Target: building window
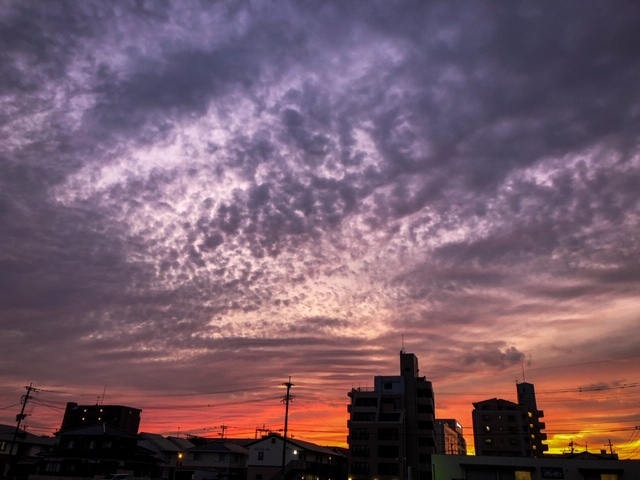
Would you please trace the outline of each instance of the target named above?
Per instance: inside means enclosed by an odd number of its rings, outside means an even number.
[[[7,442],[2,441],[1,443],[0,441],[0,451],[6,451],[7,449]]]
[[[491,416],[487,414],[484,414],[482,417],[483,421],[489,421],[491,420]]]
[[[356,474],[369,474],[369,463],[367,462],[354,462],[351,466],[351,473]]]
[[[193,461],[201,461],[202,459],[202,454],[198,452],[193,452],[191,453]]]
[[[352,431],[352,435],[351,435],[353,439],[362,440],[368,440],[369,438],[369,430],[365,428],[360,428],[358,429],[353,429]]]
[[[375,421],[375,412],[354,412],[353,416],[353,420],[356,421],[368,421],[370,422]]]
[[[379,421],[384,422],[396,422],[400,421],[400,413],[390,412],[384,412],[380,413]]]
[[[399,463],[395,462],[389,463],[384,463],[380,462],[382,463],[378,463],[378,473],[381,475],[398,475],[399,473]]]
[[[264,451],[259,451],[258,454],[258,460],[262,461],[263,459],[264,461]]]
[[[431,393],[430,389],[423,388],[419,388],[417,391],[417,396],[418,398],[431,397]]]
[[[45,468],[46,472],[51,473],[55,473],[60,472],[61,466],[61,464],[59,463],[47,463],[46,467]]]
[[[531,472],[527,471],[515,471],[515,480],[532,480]]]
[[[352,445],[351,448],[351,453],[353,457],[368,457],[369,455],[369,449],[368,445]]]
[[[387,441],[392,440],[398,440],[399,436],[399,434],[398,429],[394,428],[382,428],[378,430],[378,439]]]
[[[485,444],[492,444],[492,439],[490,438],[485,438],[484,440]]]
[[[377,398],[369,398],[365,397],[363,398],[359,398],[355,399],[355,406],[370,407],[377,407]]]
[[[398,445],[378,445],[378,458],[397,458],[399,455],[399,449]]]

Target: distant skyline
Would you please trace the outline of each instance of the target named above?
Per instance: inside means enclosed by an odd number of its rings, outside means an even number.
[[[51,434],[60,426],[66,402],[122,404],[142,409],[141,432],[217,435],[224,423],[227,436],[253,437],[257,428],[283,428],[282,382],[293,379],[290,434],[318,443],[345,444],[349,389],[372,386],[374,375],[397,375],[400,348],[417,355],[421,373],[434,383],[437,417],[459,419],[472,446],[471,403],[494,397],[516,400],[515,381],[533,382],[553,452],[572,442],[600,451],[610,439],[621,458],[640,458],[640,368],[640,4],[631,1],[503,2],[311,2],[281,1],[79,2],[4,1],[0,6],[0,391],[0,423],[13,425],[26,384],[41,389],[27,412],[30,432]]]

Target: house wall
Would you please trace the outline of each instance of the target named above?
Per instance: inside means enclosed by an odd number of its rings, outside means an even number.
[[[518,471],[529,472],[531,480],[545,480],[549,479],[566,480],[590,480],[594,478],[601,479],[600,474],[618,474],[618,480],[640,479],[640,460],[603,460],[581,459],[538,458],[492,457],[445,455],[437,454],[432,456],[433,480],[518,480],[514,472]]]

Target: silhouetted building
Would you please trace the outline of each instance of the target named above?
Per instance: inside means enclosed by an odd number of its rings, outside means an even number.
[[[248,448],[247,471],[246,480],[270,480],[274,479],[293,480],[347,480],[345,454],[331,447],[323,447],[312,443],[291,438],[286,438],[286,448],[284,458],[284,471],[282,471],[284,439],[280,434],[272,433],[245,446]]]
[[[154,452],[138,445],[138,435],[104,423],[61,431],[56,434],[60,439],[58,448],[42,455],[42,465],[39,474],[49,476],[81,477],[88,478],[118,473],[125,473],[135,477],[153,477],[157,478],[161,461],[154,457]]]
[[[190,448],[187,452],[184,460],[182,463],[182,471],[175,478],[184,478],[190,480],[206,480],[214,478],[218,480],[245,480],[246,476],[246,468],[249,449],[248,448],[220,439]],[[187,472],[190,474],[186,478],[183,472]]]
[[[472,413],[474,437],[475,454],[481,456],[541,457],[548,448],[543,442],[548,436],[541,431],[546,427],[540,419],[544,416],[543,412],[537,409],[533,384],[522,383],[517,385],[519,403],[515,403],[507,400],[495,398],[479,402],[473,403],[474,409]]]
[[[562,480],[624,480],[631,479],[635,480],[640,478],[640,460],[630,460],[579,458],[528,458],[473,456],[434,455],[432,459],[434,474],[433,480],[533,480],[557,479]]]
[[[436,453],[440,454],[459,455],[466,455],[467,453],[466,441],[463,435],[463,428],[461,424],[454,419],[438,419],[435,424],[436,426]]]
[[[174,437],[163,437],[162,435],[150,433],[140,433],[139,436],[138,446],[146,449],[153,453],[154,457],[159,460],[157,474],[158,477],[164,480],[172,480],[176,479],[176,472],[178,468],[182,467],[182,464],[187,454],[187,450],[196,446],[187,440]],[[191,474],[187,477],[191,480]]]
[[[61,431],[99,424],[105,424],[116,427],[137,435],[140,422],[141,414],[141,410],[127,406],[117,405],[79,405],[73,402],[68,401],[60,430]]]
[[[430,456],[436,451],[435,428],[435,405],[434,394],[431,382],[419,376],[418,359],[414,354],[402,352],[400,354],[400,376],[375,376],[373,390],[353,389],[349,392],[351,403],[348,408],[350,415],[348,423],[349,434],[348,438],[349,450],[348,458],[349,478],[353,480],[361,480],[375,478],[379,480],[401,480],[408,479],[431,480],[431,469]]]
[[[538,410],[535,393],[534,385],[526,382],[517,383],[518,404],[525,408],[527,412],[529,435],[531,442],[533,457],[543,456],[544,452],[548,450],[548,446],[542,442],[547,439],[547,435],[543,431],[545,428],[545,423],[541,420],[544,416],[543,410]]]
[[[36,473],[36,464],[41,454],[52,450],[57,442],[57,438],[45,436],[38,436],[21,429],[16,431],[16,425],[8,425],[0,424],[0,477],[7,476],[18,478],[26,478],[31,474]]]

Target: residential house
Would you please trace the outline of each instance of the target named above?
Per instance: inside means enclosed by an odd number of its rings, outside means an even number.
[[[323,447],[312,443],[291,438],[284,439],[280,434],[272,433],[247,445],[249,451],[247,462],[247,480],[272,480],[276,478],[287,480],[347,480],[346,458],[345,454],[337,449],[330,447]],[[281,469],[284,462],[284,471]]]
[[[142,447],[152,452],[154,456],[159,460],[158,471],[156,476],[163,480],[174,480],[176,469],[181,467],[186,455],[187,450],[194,447],[194,444],[185,439],[179,439],[176,437],[168,437],[166,438],[159,434],[147,433],[140,433],[139,436],[138,446]]]
[[[55,446],[57,439],[52,436],[40,436],[32,434],[22,429],[16,430],[16,426],[0,424],[0,476],[9,476],[25,478],[30,474],[36,472],[39,454],[52,450]]]
[[[192,480],[245,480],[248,454],[249,450],[241,445],[222,439],[212,441],[190,448],[186,453],[182,468],[179,474],[179,478],[185,478],[185,472],[189,473],[188,478]]]

